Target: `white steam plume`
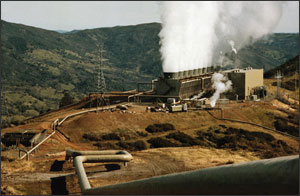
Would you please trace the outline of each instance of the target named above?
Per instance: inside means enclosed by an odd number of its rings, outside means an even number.
[[[247,44],[252,42],[271,32],[276,26],[281,16],[282,6],[283,2],[269,1],[255,1],[251,2],[245,1],[228,1],[224,2],[218,1],[174,1],[166,1],[161,3],[162,7],[161,19],[162,23],[162,29],[159,34],[161,41],[161,46],[160,51],[162,55],[163,67],[163,72],[175,72],[200,68],[211,66],[218,61],[219,51],[228,52],[233,49],[228,45],[228,40],[234,41],[236,50],[239,50]]]
[[[230,44],[232,51],[236,54],[237,54],[237,50],[234,46],[235,44],[233,40],[229,40],[228,43]]]
[[[214,73],[212,77],[212,81],[213,83],[212,87],[216,90],[212,97],[210,99],[210,105],[213,107],[215,107],[216,101],[219,99],[220,95],[221,94],[231,89],[232,82],[226,78],[223,74],[219,73]]]

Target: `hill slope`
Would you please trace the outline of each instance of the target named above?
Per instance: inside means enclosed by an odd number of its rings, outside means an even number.
[[[28,26],[1,21],[1,30],[2,48],[1,57],[2,61],[1,68],[2,91],[5,92],[7,113],[7,120],[17,122],[25,118],[35,116],[48,110],[58,108],[59,101],[63,96],[63,91],[67,90],[77,100],[85,96],[88,92],[95,91],[96,83],[98,57],[96,44],[102,44],[105,51],[104,58],[109,60],[104,64],[104,73],[108,90],[128,90],[136,88],[136,82],[143,81],[150,81],[160,75],[162,71],[159,49],[159,39],[158,34],[161,28],[161,24],[155,23],[118,27],[81,30],[62,34],[57,32]],[[275,34],[239,51],[240,67],[251,65],[256,68],[262,67],[269,69],[278,66],[298,54],[299,48],[298,42],[299,34]]]
[[[282,95],[286,95],[291,98],[292,98],[297,101],[299,101],[299,55],[278,67],[277,67],[268,71],[264,74],[265,80],[265,84],[266,84],[268,88],[270,93],[276,94],[277,90],[277,81],[276,76],[278,71],[281,71],[280,72],[283,77],[281,81],[281,93]]]

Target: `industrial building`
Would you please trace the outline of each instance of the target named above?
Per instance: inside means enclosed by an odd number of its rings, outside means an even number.
[[[204,100],[205,97],[205,104],[209,103],[208,99],[211,97],[214,92],[211,79],[214,73],[218,72],[223,74],[230,80],[232,81],[232,89],[227,92],[222,94],[219,100],[227,103],[230,100],[256,100],[266,96],[266,89],[263,83],[263,69],[253,69],[250,67],[243,69],[236,69],[219,71],[219,67],[207,67],[187,71],[173,72],[164,72],[162,76],[149,82],[145,82],[137,83],[137,90],[122,92],[110,93],[110,95],[106,94],[110,99],[114,97],[119,102],[121,98],[130,102],[162,102],[166,103],[168,98],[175,98],[176,101],[185,100],[185,101],[198,99],[196,101]],[[151,86],[151,90],[141,92],[140,85],[146,85]],[[194,98],[193,98],[196,94],[200,97]],[[199,95],[203,93],[202,97]]]
[[[154,83],[154,89],[153,89],[156,95],[159,95],[173,97],[181,99],[185,99],[190,97],[203,91],[204,89],[209,87],[211,82],[211,77],[214,71],[214,67],[209,67],[205,68],[201,68],[193,70],[177,72],[173,73],[164,73],[164,76],[159,78],[159,79],[153,81]]]
[[[250,67],[243,69],[236,69],[224,71],[222,72],[228,79],[232,81],[232,90],[228,93],[227,93],[230,99],[247,99],[247,100],[251,99],[251,96],[254,95],[259,98],[262,98],[262,96],[266,95],[263,82],[263,69],[253,69]]]
[[[193,70],[177,72],[173,73],[164,73],[163,77],[161,77],[153,81],[153,91],[156,96],[167,97],[171,97],[181,99],[187,99],[204,91],[211,88],[211,78],[213,74],[217,69],[213,67],[207,67]],[[232,90],[225,94],[227,98],[232,99],[250,99],[254,95],[258,98],[267,95],[263,86],[263,69],[253,69],[249,67],[244,69],[236,69],[221,71],[228,79],[232,81]]]

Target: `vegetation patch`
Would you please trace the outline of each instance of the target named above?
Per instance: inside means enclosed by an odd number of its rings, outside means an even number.
[[[88,133],[84,133],[82,137],[90,141],[101,141],[102,139],[102,138],[99,134],[92,132]]]
[[[143,132],[139,131],[135,132],[140,136],[143,137],[147,137],[148,135],[148,133]]]
[[[253,132],[242,129],[238,129],[230,127],[226,129],[219,128],[213,127],[215,128],[210,128],[207,132],[203,131],[197,131],[198,139],[204,141],[209,142],[213,147],[220,148],[228,148],[234,150],[242,149],[251,151],[255,153],[262,158],[269,158],[288,155],[297,153],[296,150],[288,146],[285,142],[281,140],[277,140],[270,134],[262,132]]]
[[[172,138],[182,143],[182,146],[187,146],[200,145],[204,145],[204,143],[198,139],[196,138],[194,138],[182,132],[175,132],[177,133],[172,133],[166,136],[166,138]]]
[[[90,141],[97,141],[114,140],[125,140],[136,139],[138,138],[138,134],[134,131],[127,129],[119,129],[119,128],[114,130],[110,133],[99,133],[95,132],[85,133],[83,134],[83,138],[84,138]]]
[[[120,149],[115,143],[111,142],[100,142],[93,144],[93,145],[98,147],[99,149],[104,150],[113,150],[111,149],[115,150]]]
[[[121,140],[120,136],[118,134],[114,133],[107,133],[109,134],[102,135],[102,139],[105,140]]]
[[[147,142],[151,144],[150,147],[151,148],[155,148],[170,147],[177,147],[181,146],[177,144],[172,142],[167,139],[165,139],[161,137],[155,137],[157,138],[152,138],[146,141],[149,141]]]
[[[175,130],[175,129],[174,125],[173,125],[169,123],[165,123],[161,124],[156,124],[150,125],[145,128],[146,131],[150,133],[163,132],[169,131],[171,130]]]
[[[284,119],[280,118],[277,118],[274,123],[274,127],[278,130],[282,132],[285,132],[291,135],[298,137],[299,135],[299,130],[298,128],[300,127],[296,127],[289,125],[288,126],[288,121]]]
[[[145,142],[141,140],[138,140],[134,142],[127,142],[121,141],[117,143],[117,145],[124,149],[130,150],[132,151],[136,151],[143,150],[147,149],[147,146]]]

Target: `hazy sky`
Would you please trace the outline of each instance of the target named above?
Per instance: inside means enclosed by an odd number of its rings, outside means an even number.
[[[158,1],[72,1],[54,1],[50,2],[44,1],[1,1],[1,19],[10,22],[19,23],[51,30],[68,30],[94,28],[130,25],[153,22],[160,22],[160,9]],[[299,1],[289,1],[284,5],[282,18],[274,32],[299,32]]]

